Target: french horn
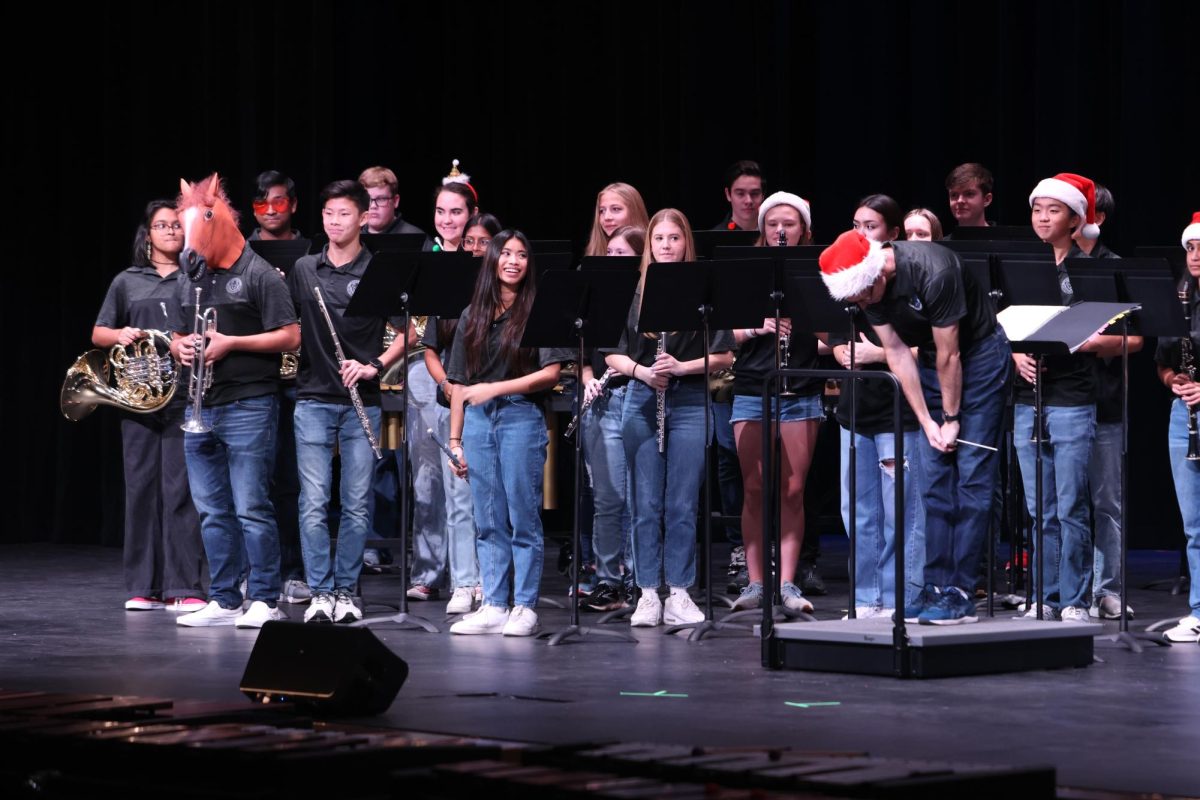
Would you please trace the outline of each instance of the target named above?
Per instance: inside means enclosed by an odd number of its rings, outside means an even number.
[[[80,355],[68,370],[60,394],[60,408],[64,416],[71,421],[78,421],[89,415],[98,405],[111,405],[136,413],[152,413],[163,407],[172,399],[177,387],[177,370],[170,353],[170,336],[162,331],[146,330],[147,335],[125,346],[115,345],[108,350],[92,349]]]

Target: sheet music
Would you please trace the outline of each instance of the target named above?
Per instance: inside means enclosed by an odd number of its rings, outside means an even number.
[[[1011,341],[1023,341],[1029,339],[1043,326],[1054,318],[1069,309],[1064,306],[1022,305],[1011,305],[997,313],[997,318],[1004,330],[1006,337]]]

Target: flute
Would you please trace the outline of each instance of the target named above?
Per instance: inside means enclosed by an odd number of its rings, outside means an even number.
[[[658,452],[661,453],[665,452],[665,389],[657,389],[656,394],[656,437]],[[665,344],[666,332],[660,332],[656,352],[656,356],[660,356],[665,353]]]
[[[595,400],[604,392],[611,379],[618,373],[611,367],[604,372],[599,380],[599,387],[595,396],[589,399],[585,399],[581,405],[580,413],[573,417],[564,433],[564,438],[571,438],[578,426],[583,413],[587,411]]]
[[[458,469],[462,469],[463,465],[459,458],[455,456],[450,448],[438,438],[432,428],[427,428],[427,433],[429,437],[448,457],[451,463]],[[463,478],[469,482],[469,478],[465,477]]]
[[[350,386],[349,393],[352,403],[375,457],[378,461],[383,458],[379,443],[372,430],[370,421],[367,416],[357,386]],[[313,290],[321,312],[328,326],[339,365],[347,360],[341,345],[321,292],[318,286],[314,286]]]

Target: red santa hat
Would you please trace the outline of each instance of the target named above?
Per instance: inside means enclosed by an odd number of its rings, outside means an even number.
[[[1094,240],[1100,237],[1100,228],[1095,222],[1095,185],[1093,181],[1083,176],[1071,173],[1060,173],[1051,178],[1044,179],[1037,184],[1029,198],[1029,202],[1032,209],[1035,198],[1040,197],[1055,199],[1064,203],[1085,222],[1082,228],[1081,235],[1085,238]]]
[[[806,200],[799,196],[788,192],[778,191],[767,197],[760,206],[758,217],[758,226],[760,233],[762,232],[766,214],[773,208],[780,205],[786,205],[796,208],[804,222],[806,229],[812,229],[810,204]]]
[[[1191,223],[1183,230],[1181,241],[1184,248],[1186,249],[1188,241],[1200,239],[1200,211],[1193,214]]]
[[[862,294],[872,286],[882,272],[885,260],[882,243],[868,239],[859,232],[852,230],[842,234],[820,254],[819,263],[823,280],[832,297],[839,301]]]

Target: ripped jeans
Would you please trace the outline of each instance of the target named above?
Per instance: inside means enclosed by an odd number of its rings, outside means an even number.
[[[855,607],[893,608],[895,604],[895,438],[892,432],[873,435],[855,433],[856,469]],[[904,548],[905,604],[914,603],[923,583],[925,560],[925,514],[915,469],[907,468],[904,477]],[[844,525],[850,530],[849,452],[850,434],[844,427],[841,431],[841,509]],[[906,431],[904,435],[905,460],[909,466],[916,455],[918,431]]]

